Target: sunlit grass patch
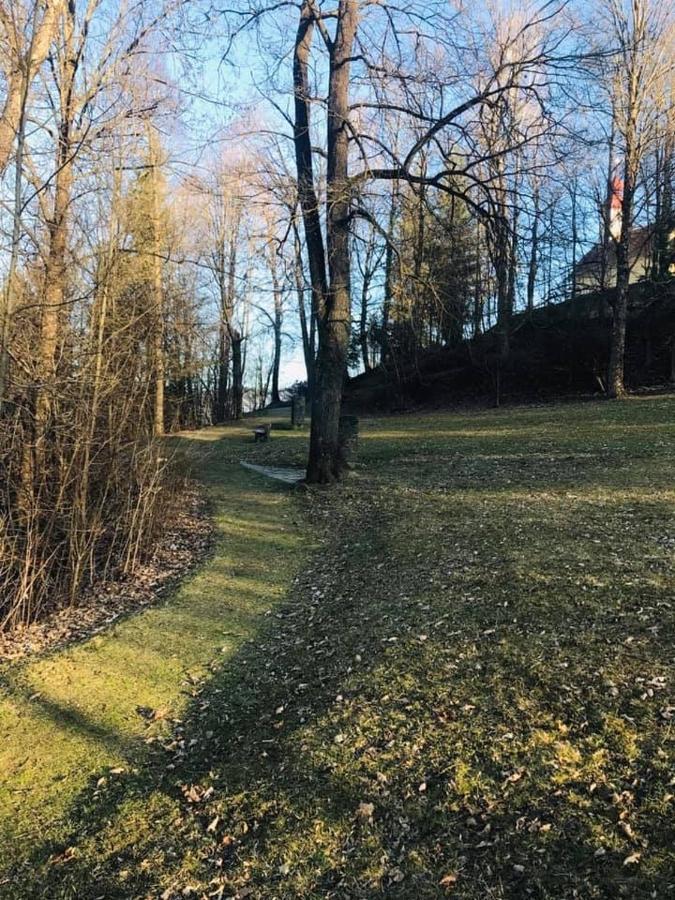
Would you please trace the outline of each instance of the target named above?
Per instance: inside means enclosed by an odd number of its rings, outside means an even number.
[[[4,670],[0,685],[0,868],[34,849],[36,842],[68,833],[62,818],[79,792],[111,770],[129,770],[144,763],[147,739],[166,730],[170,721],[181,714],[189,702],[189,683],[203,677],[214,657],[225,658],[256,633],[261,616],[281,597],[300,550],[297,528],[284,518],[287,501],[280,493],[269,494],[237,465],[235,439],[223,429],[195,434],[200,450],[192,448],[192,436],[183,442],[179,451],[191,456],[198,470],[208,461],[217,544],[212,558],[161,604],[130,617],[79,645]],[[138,711],[151,710],[158,720],[151,723]],[[233,441],[232,453],[226,452],[223,442]]]
[[[19,869],[8,897],[155,897],[342,898],[583,898],[587,900],[668,897],[675,888],[673,753],[674,522],[675,400],[646,400],[365,420],[356,472],[343,486],[298,496],[236,468],[239,458],[290,464],[304,454],[307,434],[275,431],[269,443],[253,446],[245,427],[220,430],[204,476],[217,497],[223,539],[211,562],[185,587],[193,604],[206,603],[204,629],[198,615],[186,630],[186,648],[172,642],[184,593],[160,610],[165,636],[147,640],[151,665],[170,668],[157,679],[164,690],[183,674],[171,671],[172,653],[192,659],[195,676],[176,715],[154,725],[162,738],[118,776],[106,775],[105,763],[85,789],[67,787],[66,820],[53,830],[48,850],[63,861]],[[145,632],[135,636],[129,621],[120,650],[127,667]],[[111,731],[138,746],[133,726],[121,720]],[[63,702],[74,689],[54,678],[51,698]],[[90,679],[100,651],[93,643],[82,669]],[[99,671],[111,674],[104,635]],[[105,791],[95,786],[101,774],[110,780]]]

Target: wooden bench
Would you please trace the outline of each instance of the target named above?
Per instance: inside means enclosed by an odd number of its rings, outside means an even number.
[[[272,423],[267,423],[256,426],[253,430],[254,438],[254,442],[257,443],[259,441],[263,442],[268,440],[272,427]]]

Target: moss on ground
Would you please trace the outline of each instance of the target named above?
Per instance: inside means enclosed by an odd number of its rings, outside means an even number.
[[[242,449],[240,430],[199,435],[191,442],[214,499],[221,541],[213,558],[164,606],[129,619],[112,634],[19,669],[7,684],[5,705],[27,710],[22,739],[9,737],[18,759],[21,746],[53,742],[24,765],[36,773],[23,826],[12,825],[16,858],[6,863],[0,895],[10,898],[371,898],[663,898],[675,893],[673,636],[674,624],[675,398],[662,397],[621,402],[363,420],[359,466],[350,481],[333,490],[293,495],[231,465]],[[294,464],[303,458],[304,436],[280,430],[267,445],[244,448],[248,460]],[[175,720],[149,726],[159,739],[149,744],[134,707],[168,705]],[[56,821],[48,830],[29,820],[44,800]],[[27,698],[40,689],[54,706],[50,714]],[[24,784],[19,771],[5,780],[4,791]],[[56,787],[40,768],[62,776]]]

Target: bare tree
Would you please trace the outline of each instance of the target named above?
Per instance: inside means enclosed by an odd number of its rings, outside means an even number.
[[[0,174],[4,172],[11,157],[14,142],[19,132],[31,84],[47,58],[52,42],[56,35],[60,18],[66,9],[66,0],[34,0],[30,7],[19,0],[8,3],[4,0],[0,5],[0,37],[4,52],[0,57],[0,63],[6,83],[6,93],[0,115]]]
[[[608,0],[607,9],[618,51],[618,61],[611,74],[616,126],[621,145],[623,181],[621,207],[621,228],[616,249],[617,269],[607,386],[608,395],[614,399],[625,394],[624,373],[627,315],[631,263],[630,244],[633,225],[635,193],[639,167],[657,132],[656,104],[652,100],[663,91],[665,75],[670,74],[673,68],[672,52],[674,19],[673,12],[654,0],[633,0],[627,5],[616,0]]]
[[[303,215],[311,284],[319,312],[317,378],[307,476],[310,482],[326,483],[340,476],[339,419],[350,323],[350,220],[358,211],[358,197],[367,183],[378,180],[405,181],[418,187],[457,193],[458,176],[463,176],[488,199],[493,198],[491,179],[479,182],[471,143],[464,150],[465,166],[458,165],[456,150],[458,136],[471,135],[464,119],[474,112],[493,108],[499,101],[523,89],[537,103],[542,102],[543,72],[550,53],[544,36],[536,35],[535,21],[527,18],[506,41],[508,50],[482,79],[477,91],[448,111],[433,105],[427,113],[416,106],[402,67],[391,67],[386,57],[370,58],[361,24],[365,10],[356,0],[340,0],[336,8],[325,12],[312,0],[302,2],[294,52],[294,135],[299,199]],[[328,73],[325,208],[325,241],[314,165],[311,127],[312,87],[308,73],[315,34],[326,52]],[[396,108],[419,127],[405,154],[399,157],[383,134],[376,137],[359,127],[355,111],[372,110],[374,115]],[[490,218],[499,234],[500,255],[498,262],[502,317],[505,322],[513,293],[513,277],[509,282],[509,264],[512,257],[505,214],[506,188],[502,185],[488,211],[474,197],[468,200],[480,214]],[[377,87],[372,98],[354,103],[351,96],[351,68],[358,60],[365,70],[359,84],[367,83],[373,72],[377,72]],[[404,6],[403,16],[416,22],[420,35],[433,16],[443,15],[440,8],[423,12],[413,2]],[[524,139],[516,129],[507,130],[499,147],[490,147],[486,154],[494,160],[504,159],[511,145]],[[356,148],[364,163],[360,172],[350,174],[350,144]],[[434,169],[420,170],[419,160],[428,147],[433,147]],[[454,139],[441,143],[446,130],[455,128]],[[386,93],[390,81],[396,85],[396,95]],[[438,83],[438,72],[431,73],[428,81]],[[368,153],[367,145],[380,147],[377,152]],[[416,73],[417,81],[424,80],[424,74]]]
[[[166,21],[170,4],[121,5],[117,12],[98,0],[37,3],[28,17],[24,4],[0,5],[0,34],[12,27],[15,70],[5,74],[0,150],[5,153],[7,134],[16,142],[10,252],[2,294],[2,409],[0,413],[0,463],[4,475],[0,509],[0,628],[29,620],[75,596],[83,583],[115,569],[132,570],[153,537],[163,466],[152,438],[153,392],[148,362],[149,304],[139,273],[138,232],[128,210],[139,198],[124,181],[127,172],[148,166],[139,136],[151,110],[156,112],[161,100],[146,62],[158,21]],[[154,217],[146,206],[145,224]],[[151,259],[161,262],[155,245]]]

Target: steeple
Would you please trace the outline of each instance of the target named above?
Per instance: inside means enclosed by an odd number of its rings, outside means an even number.
[[[622,207],[624,183],[618,176],[614,176],[611,180],[610,185],[610,195],[608,199],[609,205],[609,231],[613,239],[618,241],[621,233],[622,219]]]

